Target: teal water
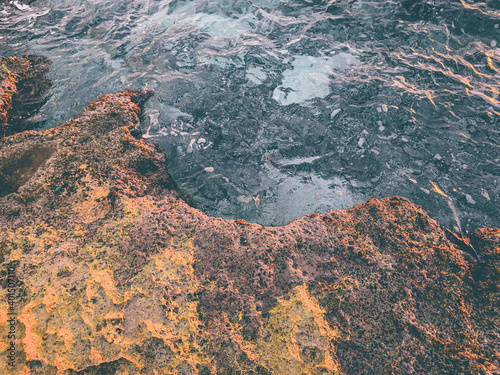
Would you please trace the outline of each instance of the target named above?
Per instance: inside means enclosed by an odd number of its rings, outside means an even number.
[[[169,158],[169,171],[184,194],[199,208],[210,215],[278,225],[308,213],[347,208],[373,197],[401,195],[424,207],[439,223],[459,231],[484,226],[500,227],[500,101],[500,1],[325,1],[315,0],[179,1],[39,0],[27,6],[15,2],[0,9],[0,55],[41,54],[52,60],[50,97],[35,119],[48,127],[59,125],[82,111],[86,103],[107,92],[147,86],[157,93],[148,103],[141,125],[145,138],[165,149]]]

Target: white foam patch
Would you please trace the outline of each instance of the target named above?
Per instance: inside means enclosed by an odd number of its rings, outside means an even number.
[[[231,59],[219,56],[199,56],[198,59],[198,64],[203,65],[216,65],[221,67],[222,68],[227,68],[233,65],[234,65]]]
[[[29,5],[26,5],[21,3],[17,1],[14,1],[10,4],[13,4],[17,9],[22,10],[26,10],[31,9]]]
[[[181,111],[181,110],[175,107],[171,106],[165,106],[162,112],[166,119],[170,121],[173,121],[180,117],[186,118],[191,120],[193,116],[189,114]]]
[[[202,65],[215,65],[221,67],[222,69],[226,69],[230,67],[243,68],[245,64],[244,63],[244,55],[240,54],[233,56],[229,58],[218,55],[210,54],[212,53],[204,54],[205,50],[202,51],[201,50],[197,59],[197,64]]]
[[[257,85],[260,85],[267,77],[267,75],[262,68],[258,67],[251,67],[246,70],[246,79],[250,81]]]
[[[336,71],[345,70],[359,63],[358,57],[347,53],[340,53],[330,57],[319,57],[294,55],[293,68],[283,72],[283,79],[282,84],[275,89],[273,93],[273,98],[282,105],[287,105],[295,103],[301,103],[314,98],[327,96],[330,92],[330,77]]]
[[[236,39],[243,34],[250,32],[251,29],[250,22],[255,21],[253,15],[249,15],[239,18],[234,18],[226,17],[216,14],[197,13],[193,15],[185,17],[176,24],[176,28],[194,28],[200,31],[200,32],[209,34],[212,39]]]

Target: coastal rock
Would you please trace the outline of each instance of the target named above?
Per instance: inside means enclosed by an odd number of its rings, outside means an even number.
[[[38,125],[37,121],[31,118],[46,101],[45,93],[51,86],[50,80],[44,77],[46,73],[50,68],[51,64],[49,60],[44,57],[38,56],[26,56],[22,57],[12,57],[0,58],[0,138],[25,130],[34,128]]]
[[[499,302],[500,230],[480,229],[471,235],[471,243],[479,259],[451,244],[441,227],[419,207],[400,197],[371,200],[347,210],[308,215],[281,227],[266,227],[248,222],[209,217],[184,202],[167,174],[167,158],[158,148],[137,137],[140,105],[152,94],[146,90],[108,94],[90,104],[80,117],[56,128],[19,133],[0,140],[0,330],[0,374],[412,374],[500,374]]]

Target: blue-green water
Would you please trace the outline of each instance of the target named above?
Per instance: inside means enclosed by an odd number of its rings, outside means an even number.
[[[170,174],[195,205],[210,215],[244,219],[267,224],[282,224],[307,213],[346,208],[373,197],[401,195],[424,207],[441,224],[463,230],[483,226],[500,227],[500,101],[500,1],[321,1],[317,0],[179,1],[39,0],[27,6],[12,2],[0,11],[0,55],[41,54],[53,60],[51,96],[36,117],[51,128],[79,114],[88,102],[105,93],[148,85],[157,94],[148,102],[142,125],[146,137],[168,152]]]

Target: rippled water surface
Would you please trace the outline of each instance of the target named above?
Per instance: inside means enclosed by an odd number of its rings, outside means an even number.
[[[401,195],[422,206],[442,224],[458,231],[483,226],[500,226],[500,99],[500,1],[436,1],[206,0],[184,1],[148,0],[37,0],[28,7],[15,2],[0,11],[0,55],[41,54],[53,60],[51,96],[38,115],[51,128],[79,114],[88,102],[107,92],[147,86],[157,93],[148,103],[142,124],[145,137],[163,148],[170,159],[169,171],[185,195],[207,214],[269,224],[282,224],[307,213],[346,208],[372,197]]]

